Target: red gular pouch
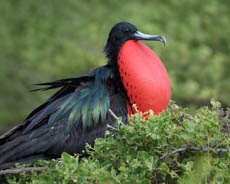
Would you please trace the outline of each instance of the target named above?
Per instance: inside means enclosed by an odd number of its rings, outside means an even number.
[[[123,83],[126,90],[131,103],[131,105],[128,104],[128,111],[129,115],[136,113],[136,110],[132,106],[132,104],[136,104],[138,110],[143,113],[147,111],[152,110],[157,115],[158,113],[166,110],[170,101],[171,95],[171,86],[169,78],[167,71],[165,67],[157,55],[148,47],[144,44],[139,41],[129,40],[121,47],[119,54],[118,64],[121,77]]]

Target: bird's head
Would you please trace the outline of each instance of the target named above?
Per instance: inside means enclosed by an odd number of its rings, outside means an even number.
[[[117,61],[117,59],[118,53],[121,47],[126,41],[131,40],[145,40],[160,41],[164,43],[164,45],[166,44],[166,40],[163,36],[159,35],[150,35],[142,33],[133,25],[127,22],[121,22],[117,24],[111,29],[107,42],[107,43],[104,50],[107,56],[110,61]]]

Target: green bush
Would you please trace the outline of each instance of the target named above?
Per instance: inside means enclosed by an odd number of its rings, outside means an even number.
[[[141,0],[124,1],[104,0],[99,1],[69,0],[64,2],[60,0],[38,0],[34,1],[22,0],[18,1],[12,0],[1,0],[0,5],[0,84],[0,125],[21,122],[31,110],[44,101],[51,93],[27,93],[34,88],[31,84],[53,80],[82,74],[106,62],[103,50],[109,31],[114,24],[123,21],[128,21],[134,24],[144,33],[161,34],[165,36],[167,40],[166,48],[162,44],[151,42],[146,42],[159,56],[167,68],[172,84],[172,99],[181,105],[193,104],[198,105],[209,102],[210,98],[215,97],[222,101],[226,106],[230,106],[230,64],[229,60],[230,54],[230,38],[229,34],[230,26],[230,15],[229,11],[230,1],[224,0],[164,0]]]
[[[16,175],[7,175],[7,182],[12,183],[70,183],[140,183],[144,184],[151,183],[178,183],[195,184],[212,183],[225,184],[230,183],[230,133],[227,127],[230,127],[229,112],[224,112],[220,107],[220,103],[212,101],[212,110],[207,107],[203,107],[190,114],[190,109],[184,109],[172,103],[166,112],[155,117],[151,111],[148,120],[143,120],[141,113],[131,117],[132,121],[124,127],[119,120],[116,127],[109,127],[116,133],[106,132],[105,138],[100,138],[95,141],[94,147],[87,145],[86,150],[88,157],[83,157],[79,155],[72,156],[63,152],[61,160],[45,161],[45,165],[49,168],[39,173],[24,173]],[[44,162],[38,162],[34,166],[44,165]]]

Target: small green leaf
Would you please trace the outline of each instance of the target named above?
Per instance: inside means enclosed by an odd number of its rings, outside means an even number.
[[[196,124],[192,121],[190,121],[186,119],[183,121],[183,124],[186,130],[187,131],[191,132],[195,130]]]

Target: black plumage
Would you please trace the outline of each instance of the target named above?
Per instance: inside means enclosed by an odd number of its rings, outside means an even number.
[[[82,152],[86,143],[93,144],[95,139],[99,137],[103,137],[106,130],[108,129],[107,124],[115,126],[116,120],[109,112],[110,108],[118,117],[122,117],[123,123],[128,123],[128,117],[127,106],[129,99],[120,77],[117,61],[119,50],[125,41],[130,40],[141,39],[141,37],[137,37],[137,30],[135,26],[126,22],[122,22],[114,26],[111,31],[105,48],[105,52],[108,59],[108,63],[100,67],[85,75],[40,84],[38,85],[45,86],[37,90],[47,90],[57,88],[61,88],[43,104],[38,107],[33,111],[29,115],[22,124],[8,131],[0,137],[0,169],[8,168],[15,165],[15,163],[27,163],[42,159],[59,158],[62,152],[67,152],[71,154]]]

